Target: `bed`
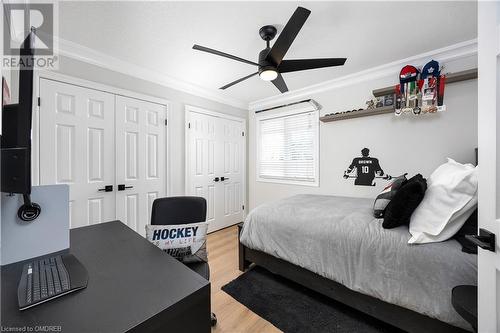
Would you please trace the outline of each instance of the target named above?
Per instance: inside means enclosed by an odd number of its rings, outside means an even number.
[[[312,195],[298,195],[257,207],[247,217],[240,231],[240,269],[245,270],[252,262],[276,273],[409,332],[454,332],[472,329],[453,309],[451,303],[451,291],[454,286],[465,284],[477,285],[477,256],[462,252],[459,243],[453,239],[440,243],[420,245],[407,245],[410,235],[406,226],[388,230],[381,227],[382,220],[373,218],[372,213],[373,199]]]

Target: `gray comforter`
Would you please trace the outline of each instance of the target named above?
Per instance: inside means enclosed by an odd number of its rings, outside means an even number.
[[[458,242],[454,240],[438,243],[419,245],[407,245],[410,235],[406,226],[388,230],[382,228],[382,220],[372,217],[372,199],[367,199],[312,195],[298,195],[255,208],[247,217],[241,235],[241,242],[248,247],[265,252],[340,283],[351,289],[415,311],[465,329],[472,329],[454,310],[451,304],[451,291],[454,286],[465,284],[477,285],[477,256],[463,253]]]

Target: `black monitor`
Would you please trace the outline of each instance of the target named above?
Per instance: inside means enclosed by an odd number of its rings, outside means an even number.
[[[19,210],[18,215],[22,220],[29,221],[36,219],[40,212],[40,207],[36,204],[31,202],[30,198],[31,190],[31,139],[32,117],[33,95],[33,79],[34,49],[33,45],[35,38],[33,29],[28,35],[21,46],[20,53],[19,86],[19,99],[18,104],[3,105],[2,114],[1,160],[1,192],[5,192],[15,194],[22,194],[24,198],[24,204]]]

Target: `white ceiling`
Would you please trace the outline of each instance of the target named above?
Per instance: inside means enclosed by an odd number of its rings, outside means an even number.
[[[348,58],[345,66],[283,74],[290,90],[294,90],[459,42],[476,38],[477,32],[477,4],[472,2],[128,2],[60,2],[59,7],[59,31],[60,37],[122,60],[207,88],[216,88],[256,71],[253,66],[191,49],[195,43],[255,61],[265,44],[258,34],[259,27],[268,24],[276,25],[279,33],[297,6],[300,5],[313,11],[284,59],[302,58],[343,57]],[[256,76],[224,91],[227,96],[248,102],[280,94],[271,83],[262,81]]]

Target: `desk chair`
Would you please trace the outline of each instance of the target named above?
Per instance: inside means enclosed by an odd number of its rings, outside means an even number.
[[[205,199],[201,197],[181,196],[177,197],[171,197],[155,199],[152,206],[151,225],[170,225],[196,223],[206,221],[207,204]],[[210,274],[208,262],[194,262],[192,263],[186,263],[185,265],[209,281]],[[216,326],[217,320],[215,314],[211,312],[211,320],[212,326]]]

